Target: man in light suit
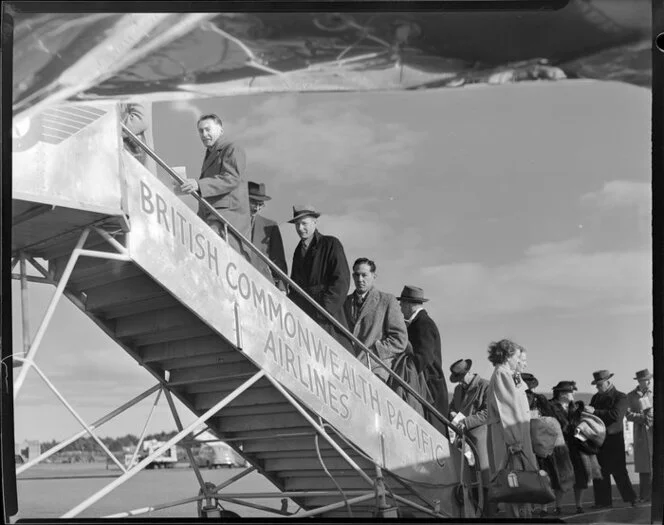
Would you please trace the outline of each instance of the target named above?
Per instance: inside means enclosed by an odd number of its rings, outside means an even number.
[[[265,202],[272,199],[266,193],[265,184],[249,181],[249,196],[251,216],[251,242],[287,275],[288,271],[282,237],[277,223],[260,215],[259,211],[265,206]],[[270,278],[281,291],[286,291],[286,285],[276,272],[271,270],[267,264],[252,253],[252,257],[255,258],[254,264],[266,277]]]
[[[449,395],[445,378],[442,368],[442,351],[440,333],[435,323],[423,307],[423,303],[429,301],[424,296],[422,288],[406,285],[398,299],[407,325],[408,339],[412,346],[416,361],[417,371],[424,373],[427,385],[434,400],[432,404],[444,417],[448,414],[449,404]],[[446,436],[448,430],[433,416],[427,416],[428,420]]]
[[[366,258],[359,258],[354,262],[352,275],[355,286],[355,291],[347,297],[344,303],[344,308],[350,331],[373,353],[389,368],[397,355],[405,350],[408,340],[406,326],[397,301],[393,295],[377,290],[374,285],[376,274],[376,267],[374,262]],[[372,359],[370,368],[377,376],[386,381],[389,376],[388,372]],[[357,348],[356,355],[366,365],[369,359],[361,349]]]
[[[180,191],[188,194],[197,193],[216,209],[239,233],[249,240],[251,233],[251,224],[249,206],[248,185],[244,176],[246,157],[243,149],[225,138],[222,121],[217,115],[209,114],[200,117],[197,125],[200,138],[206,149],[204,161],[199,180],[188,178],[179,186]],[[199,216],[219,235],[224,239],[224,225],[207,208],[199,204]],[[229,244],[250,260],[249,249],[243,248],[241,239],[229,231]]]

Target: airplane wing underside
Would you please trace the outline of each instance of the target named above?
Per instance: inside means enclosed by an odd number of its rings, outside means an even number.
[[[561,10],[532,12],[340,13],[110,14],[14,14],[14,116],[53,101],[137,98],[164,99],[284,91],[361,90],[392,90],[455,87],[479,83],[493,84],[533,80],[558,80],[580,78],[621,81],[648,88],[651,82],[650,5],[649,0],[573,0]]]

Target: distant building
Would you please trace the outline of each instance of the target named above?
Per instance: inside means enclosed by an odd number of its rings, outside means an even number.
[[[21,443],[15,443],[15,455],[21,455],[25,460],[29,461],[37,457],[41,454],[41,446],[39,440],[25,440]]]

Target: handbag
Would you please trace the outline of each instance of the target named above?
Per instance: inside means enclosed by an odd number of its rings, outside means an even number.
[[[509,448],[504,466],[495,474],[490,483],[488,493],[488,500],[493,502],[512,503],[520,504],[529,503],[547,504],[555,500],[555,496],[549,476],[546,472],[532,465],[522,450],[513,450]],[[524,468],[529,465],[530,469],[518,468],[515,461],[516,457],[521,457]]]

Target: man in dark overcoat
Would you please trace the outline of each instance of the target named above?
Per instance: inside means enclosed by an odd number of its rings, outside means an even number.
[[[251,217],[251,242],[280,269],[287,275],[288,271],[283,242],[278,224],[274,221],[263,216],[259,212],[265,206],[265,202],[272,199],[266,193],[265,184],[249,181],[249,194]],[[282,291],[286,291],[286,285],[282,278],[257,256],[252,251],[253,264]]]
[[[294,224],[300,240],[294,252],[291,270],[291,279],[318,304],[347,329],[348,325],[345,316],[343,306],[350,287],[350,271],[342,243],[335,237],[321,234],[317,229],[317,220],[320,215],[312,205],[299,205],[293,207],[293,217],[289,222]],[[320,312],[295,290],[291,289],[288,297],[349,351],[354,354],[350,340],[344,335]]]
[[[456,424],[461,430],[466,432],[466,436],[476,447],[478,454],[484,494],[484,506],[485,516],[490,516],[496,506],[488,503],[488,490],[490,479],[490,468],[487,444],[487,424],[488,411],[486,399],[489,381],[471,372],[472,359],[460,359],[451,366],[449,379],[451,383],[456,383],[450,407],[449,417],[451,421],[459,414],[463,414],[464,418]],[[460,450],[454,446],[450,449],[458,465],[460,461]],[[463,474],[467,482],[473,481],[469,474],[470,469],[467,465]]]
[[[206,149],[200,179],[187,178],[178,188],[186,194],[197,193],[216,209],[240,234],[249,239],[251,235],[251,223],[249,207],[248,185],[244,175],[246,164],[246,156],[242,147],[225,138],[221,119],[215,114],[200,116],[198,123],[199,136]],[[224,230],[222,222],[200,203],[198,213],[215,232],[223,238]],[[250,260],[250,249],[244,247],[241,239],[229,231],[229,244]]]
[[[422,288],[406,285],[398,299],[407,325],[408,339],[413,349],[417,370],[425,375],[427,385],[432,395],[433,405],[443,416],[447,416],[449,409],[449,396],[445,377],[442,367],[442,355],[440,334],[435,322],[431,319],[423,307],[423,303],[429,301],[424,296]],[[427,414],[427,420],[447,437],[447,427],[441,424],[435,416]]]
[[[591,384],[595,385],[598,391],[591,399],[590,406],[585,408],[603,421],[606,427],[606,436],[597,456],[601,468],[603,480],[593,480],[595,507],[604,508],[612,506],[612,500],[611,475],[612,475],[623,500],[635,506],[637,498],[627,471],[623,425],[628,406],[627,395],[619,391],[609,380],[614,375],[607,370],[600,370],[593,373],[594,379]]]

